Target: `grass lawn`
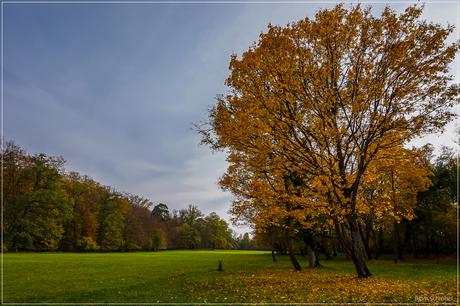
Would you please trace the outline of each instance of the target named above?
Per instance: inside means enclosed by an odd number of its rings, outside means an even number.
[[[369,261],[369,267],[373,276],[368,279],[356,279],[352,263],[344,260],[322,261],[324,267],[315,269],[305,269],[301,272],[293,271],[287,256],[279,257],[276,263],[272,262],[270,253],[258,251],[165,251],[156,252],[89,254],[67,253],[4,253],[4,303],[33,302],[147,302],[151,303],[204,302],[339,302],[456,302],[456,259],[439,262],[432,260],[414,260],[396,264],[390,261]],[[223,272],[217,271],[219,259],[223,262]],[[300,258],[302,265],[307,266],[306,259]]]

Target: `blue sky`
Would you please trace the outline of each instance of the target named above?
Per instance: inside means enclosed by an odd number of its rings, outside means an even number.
[[[199,137],[191,130],[192,124],[206,118],[207,110],[217,94],[225,92],[224,81],[228,74],[229,57],[233,53],[242,54],[270,22],[283,25],[313,14],[321,5],[310,2],[302,4],[109,4],[45,4],[3,3],[4,46],[4,137],[15,141],[31,153],[42,152],[53,155],[62,155],[67,161],[67,168],[90,176],[104,184],[149,198],[156,203],[164,202],[172,209],[179,209],[193,203],[206,213],[213,211],[228,219],[227,211],[230,207],[231,195],[221,191],[215,183],[226,169],[225,156],[211,153],[208,148],[199,146]],[[439,22],[456,24],[457,8],[455,4],[434,4],[426,5],[425,18]],[[452,123],[444,135],[419,141],[453,145]],[[405,5],[399,4],[392,7],[399,9]],[[374,5],[378,11],[383,5]]]

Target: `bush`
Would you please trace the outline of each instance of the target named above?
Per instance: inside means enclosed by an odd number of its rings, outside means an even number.
[[[17,251],[29,251],[34,250],[34,243],[33,238],[29,233],[25,232],[17,232],[14,238],[14,246]]]
[[[161,249],[166,249],[167,245],[166,236],[164,232],[162,230],[158,229],[154,229],[152,232],[151,237],[151,248],[155,251],[157,251]]]
[[[78,246],[78,248],[83,251],[98,251],[100,248],[94,240],[90,237],[84,237],[79,241]]]
[[[142,250],[142,247],[137,244],[133,242],[127,242],[124,247],[124,249],[129,251]]]

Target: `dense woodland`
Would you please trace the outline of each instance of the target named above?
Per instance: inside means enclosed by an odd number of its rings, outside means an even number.
[[[75,172],[66,172],[64,168],[65,160],[60,157],[54,157],[43,154],[30,155],[13,142],[6,142],[2,152],[3,188],[3,251],[116,251],[175,249],[179,248],[186,249],[206,248],[213,249],[248,248],[248,234],[237,237],[229,228],[227,222],[214,213],[205,216],[196,206],[190,205],[185,209],[169,211],[167,205],[162,203],[155,205],[149,200],[135,195],[119,192],[88,177]]]

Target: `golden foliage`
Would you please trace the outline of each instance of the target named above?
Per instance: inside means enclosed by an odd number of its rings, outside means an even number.
[[[359,214],[366,215],[373,214],[377,223],[390,219],[399,222],[403,219],[410,220],[414,218],[413,209],[416,205],[418,192],[422,192],[427,190],[431,184],[430,176],[432,175],[428,162],[427,152],[427,148],[409,150],[401,147],[395,148],[389,153],[382,151],[376,159],[371,162],[363,178],[363,183],[361,184],[357,207]]]
[[[232,192],[236,197],[232,211],[237,218],[245,218],[259,225],[279,225],[280,220],[294,219],[308,227],[324,224],[324,216],[330,220],[354,222],[359,214],[374,210],[381,214],[391,210],[396,218],[405,217],[410,218],[410,209],[402,209],[401,202],[408,200],[407,208],[411,207],[414,191],[426,188],[426,170],[395,168],[399,188],[394,201],[387,200],[388,192],[379,191],[380,201],[366,202],[361,194],[363,181],[367,180],[369,186],[381,179],[388,183],[388,178],[378,173],[392,168],[388,161],[396,165],[409,165],[410,157],[402,164],[398,161],[404,143],[422,134],[439,130],[454,117],[451,109],[458,95],[457,84],[451,84],[453,77],[446,73],[459,48],[458,42],[447,46],[444,42],[454,28],[419,20],[423,10],[416,6],[408,7],[400,16],[387,7],[379,18],[372,16],[369,10],[357,5],[348,10],[339,4],[335,8],[318,11],[313,21],[307,18],[283,27],[269,25],[267,32],[260,35],[260,40],[240,56],[232,55],[230,62],[230,75],[226,81],[230,91],[226,96],[220,96],[215,107],[211,110],[207,129],[201,129],[203,141],[218,149],[227,149],[229,166],[220,183],[223,188]]]

